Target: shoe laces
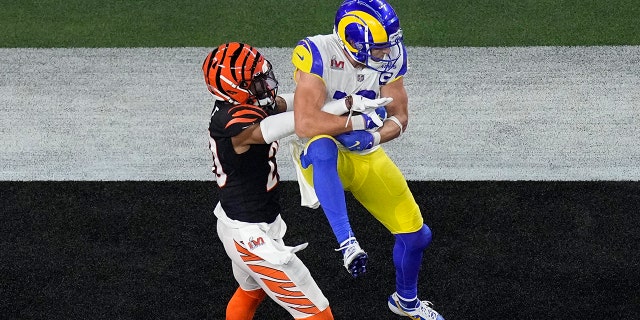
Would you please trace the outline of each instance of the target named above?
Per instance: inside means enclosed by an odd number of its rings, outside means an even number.
[[[421,300],[419,304],[419,305],[418,309],[419,307],[422,311],[423,310],[427,311],[428,309],[433,310],[433,303],[429,301],[425,300]]]
[[[419,313],[427,315],[431,318],[435,319],[438,317],[439,313],[433,309],[433,305],[434,304],[429,301],[425,300],[421,300],[415,310],[419,310]]]
[[[341,243],[339,248],[335,249],[335,251],[340,251],[344,250],[344,256],[348,256],[352,254],[356,251],[359,246],[358,242],[355,237],[349,237],[349,238]]]

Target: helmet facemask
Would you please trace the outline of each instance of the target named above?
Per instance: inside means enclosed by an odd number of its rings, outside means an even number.
[[[256,105],[268,110],[275,110],[275,98],[277,94],[278,82],[273,71],[272,64],[268,61],[266,59],[261,72],[255,74],[247,89],[250,93],[249,103]]]
[[[389,36],[389,41],[381,43],[369,42],[351,42],[353,47],[358,51],[356,52],[352,52],[347,49],[355,60],[379,72],[384,72],[390,70],[395,64],[401,55],[403,37],[402,36],[402,31],[400,28],[397,32]],[[365,30],[365,36],[367,33]],[[384,55],[380,55],[384,52]]]

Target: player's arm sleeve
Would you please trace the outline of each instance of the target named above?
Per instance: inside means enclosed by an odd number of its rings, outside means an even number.
[[[349,112],[349,108],[347,106],[345,101],[347,97],[337,100],[333,100],[328,102],[322,107],[322,111],[336,115],[341,115]],[[286,111],[293,111],[294,93],[286,93],[278,95],[286,102],[287,106]]]
[[[264,141],[268,144],[293,134],[295,130],[294,116],[293,111],[288,111],[267,117],[260,122],[260,127]]]

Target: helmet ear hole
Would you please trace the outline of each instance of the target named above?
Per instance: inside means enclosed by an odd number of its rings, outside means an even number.
[[[239,87],[245,89],[247,89],[249,86],[247,81],[243,80],[239,83]]]

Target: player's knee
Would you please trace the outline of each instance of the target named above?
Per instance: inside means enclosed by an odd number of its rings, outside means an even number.
[[[417,251],[419,250],[423,250],[427,248],[431,242],[432,238],[432,233],[429,227],[425,224],[423,224],[423,227],[419,230],[415,232],[403,234],[399,234],[398,237],[401,237],[406,246],[408,250],[413,250]]]
[[[428,247],[432,240],[432,233],[429,227],[428,227],[425,223],[419,232],[422,234],[422,241],[423,249],[425,249]]]
[[[307,160],[311,163],[328,162],[336,163],[338,155],[338,149],[335,141],[327,137],[328,138],[321,138],[313,141],[307,146],[306,155]]]

